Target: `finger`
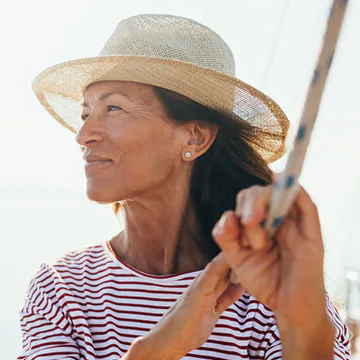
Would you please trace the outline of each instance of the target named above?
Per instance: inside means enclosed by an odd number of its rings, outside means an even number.
[[[318,233],[321,233],[319,214],[318,213],[317,207],[309,195],[300,184],[298,193],[295,200],[295,205],[299,212],[299,227],[302,234],[306,239],[312,239],[314,238],[319,239]]]
[[[295,219],[289,214],[284,220],[277,231],[274,236],[282,257],[283,264],[287,264],[301,261],[308,270],[316,263],[320,268],[320,272],[322,272],[324,256],[324,244],[323,246],[321,231],[313,230],[309,238],[304,237],[301,232],[301,226],[299,226],[299,216]],[[304,245],[307,243],[305,247],[299,245]]]
[[[223,253],[221,252],[207,264],[204,270],[199,277],[196,286],[196,291],[200,291],[202,294],[207,295],[214,294],[218,286],[227,276],[230,268],[225,258]]]
[[[241,219],[242,224],[245,226],[250,226],[258,224],[267,217],[268,211],[268,206],[273,186],[254,186],[244,190],[242,190],[243,194],[238,196],[240,200],[236,205],[236,213]]]
[[[225,290],[226,290],[230,283],[229,277],[230,279],[231,270],[229,266],[229,269],[227,273],[223,278],[219,279],[218,284],[216,285],[214,293],[217,299]]]
[[[297,224],[297,219],[289,213],[282,222],[274,235],[277,244],[281,252],[295,249],[296,244],[294,243],[299,239],[303,240],[299,233],[299,230]]]
[[[216,310],[218,314],[219,315],[220,315],[231,305],[236,301],[244,294],[245,290],[241,285],[230,284],[220,297],[218,299],[216,306]]]
[[[213,229],[212,234],[214,240],[222,250],[227,261],[230,267],[233,268],[237,265],[239,261],[245,257],[251,254],[252,250],[244,248],[239,240],[242,232],[238,222],[238,218],[233,211],[228,211],[223,214],[221,219],[215,228]]]
[[[231,244],[235,248],[240,246],[240,242],[235,239],[240,239],[243,232],[242,226],[239,222],[239,220],[234,211],[228,210],[223,213],[219,221],[217,222],[212,231],[212,236],[215,237],[222,236],[226,235],[226,238],[230,238],[234,240]]]
[[[262,251],[267,251],[272,246],[272,242],[268,232],[261,225],[257,225],[257,226],[248,227],[244,227],[243,236],[246,239],[241,241],[244,243],[248,242],[253,250]]]

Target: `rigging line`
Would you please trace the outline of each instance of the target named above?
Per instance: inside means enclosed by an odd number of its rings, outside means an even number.
[[[281,33],[283,32],[284,28],[285,21],[287,17],[289,8],[290,6],[291,0],[283,0],[281,13],[277,28],[276,29],[274,34],[272,43],[267,57],[268,61],[266,61],[265,68],[260,82],[259,89],[263,90],[268,80],[270,72],[272,70],[275,57],[278,47],[280,41]]]

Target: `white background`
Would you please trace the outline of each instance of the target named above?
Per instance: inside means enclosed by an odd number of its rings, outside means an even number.
[[[1,248],[0,345],[1,359],[13,359],[20,352],[21,340],[18,312],[23,302],[23,296],[30,279],[42,261],[51,261],[65,252],[102,241],[113,236],[120,229],[116,218],[108,208],[92,203],[86,198],[83,162],[73,134],[56,122],[39,104],[31,89],[31,81],[42,70],[57,63],[77,58],[96,56],[121,19],[141,13],[166,13],[190,17],[212,28],[222,36],[234,52],[238,77],[263,91],[275,99],[284,109],[292,124],[291,138],[295,131],[321,42],[331,4],[331,0],[186,0],[176,1],[154,0],[150,1],[74,0],[51,1],[47,0],[15,0],[2,3],[0,15],[0,44],[1,48],[0,87],[1,111],[0,154],[1,158],[0,179],[0,236]],[[350,3],[303,172],[301,182],[310,193],[319,208],[326,247],[326,269],[328,290],[334,299],[339,296],[344,300],[345,272],[347,267],[360,269],[360,190],[360,117],[359,96],[360,70],[360,1],[352,0]],[[285,161],[279,161],[273,166],[276,171],[282,170]],[[354,315],[357,300],[354,295],[353,308]]]

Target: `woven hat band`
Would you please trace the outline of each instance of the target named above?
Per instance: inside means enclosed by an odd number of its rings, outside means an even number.
[[[235,63],[233,55],[230,49],[222,38],[212,30],[205,26],[193,20],[177,16],[165,15],[145,14],[128,18],[121,21],[100,52],[100,56],[120,55],[153,57],[186,62],[204,67],[227,74],[231,76],[235,76]]]

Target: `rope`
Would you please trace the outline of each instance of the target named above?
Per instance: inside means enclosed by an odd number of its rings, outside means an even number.
[[[269,214],[264,224],[264,227],[272,237],[288,213],[298,193],[299,187],[298,179],[299,179],[315,122],[320,104],[323,92],[334,55],[337,42],[348,2],[348,0],[334,0],[329,16],[327,27],[323,40],[322,47],[308,92],[294,145],[289,155],[285,169],[276,179],[269,206]],[[237,278],[236,273],[232,272],[229,280],[233,283],[237,283]]]

